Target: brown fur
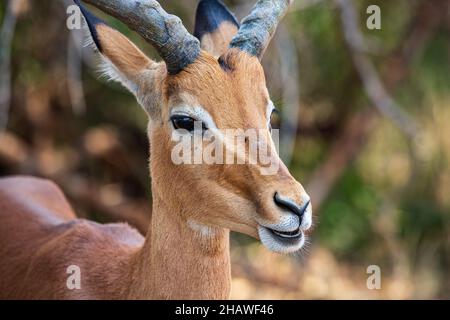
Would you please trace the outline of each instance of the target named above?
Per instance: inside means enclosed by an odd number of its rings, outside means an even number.
[[[277,175],[262,176],[257,168],[251,165],[175,165],[171,160],[172,141],[170,124],[168,120],[170,108],[181,102],[200,105],[210,113],[219,128],[261,128],[268,131],[266,109],[269,99],[262,67],[258,59],[235,49],[227,52],[219,59],[229,67],[224,69],[213,55],[203,51],[197,61],[175,76],[167,75],[163,64],[157,64],[148,59],[124,37],[104,27],[98,29],[104,55],[131,81],[137,84],[137,98],[150,115],[149,136],[151,151],[150,167],[152,179],[153,208],[150,228],[145,239],[126,224],[102,225],[84,220],[78,220],[60,190],[50,182],[32,178],[17,177],[0,180],[0,298],[104,299],[147,298],[181,299],[228,298],[230,289],[229,229],[257,237],[256,216],[276,223],[283,213],[273,202],[273,194],[277,191],[301,204],[304,190],[278,158],[280,167]],[[66,286],[68,265],[78,265],[81,269],[81,290],[69,290]],[[190,220],[210,227],[210,234],[205,236],[188,225]]]

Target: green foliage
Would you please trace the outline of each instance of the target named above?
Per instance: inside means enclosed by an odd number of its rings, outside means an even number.
[[[333,192],[321,211],[318,221],[317,230],[319,241],[339,254],[343,254],[353,256],[368,248],[375,237],[372,231],[372,221],[378,213],[379,201],[378,197],[374,189],[364,181],[355,168],[349,168],[341,180],[335,187]]]
[[[343,263],[358,262],[365,266],[373,262],[373,256],[394,263],[396,254],[404,256],[412,271],[431,260],[439,262],[439,271],[444,279],[448,278],[450,267],[450,128],[450,49],[448,21],[430,29],[431,22],[418,20],[421,8],[430,0],[353,0],[359,14],[361,28],[369,44],[368,56],[375,64],[383,82],[390,85],[392,79],[399,78],[395,86],[387,85],[387,91],[394,99],[418,124],[421,130],[420,141],[410,141],[388,120],[378,114],[374,128],[366,138],[355,159],[346,163],[346,169],[338,179],[326,201],[317,212],[313,243],[324,247],[339,257]],[[22,140],[30,155],[38,159],[48,149],[73,155],[64,159],[61,171],[49,174],[37,163],[15,166],[0,162],[0,173],[48,175],[52,178],[67,175],[69,181],[80,179],[98,186],[117,184],[127,201],[134,203],[148,202],[150,193],[148,179],[148,145],[145,132],[147,124],[146,116],[133,97],[118,85],[99,80],[95,71],[85,65],[82,80],[87,109],[84,113],[74,113],[67,88],[67,43],[69,32],[65,27],[65,7],[55,0],[30,1],[32,9],[18,22],[12,50],[12,110],[8,130]],[[299,132],[290,169],[293,175],[306,187],[313,173],[328,159],[335,142],[346,129],[347,121],[364,108],[374,108],[362,86],[345,42],[339,12],[333,1],[329,0],[288,14],[285,25],[297,51],[300,79],[298,85],[300,96]],[[89,153],[85,145],[91,131],[107,125],[114,128],[119,147],[110,154],[99,156]],[[114,19],[94,10],[99,16],[128,37],[153,58],[160,60],[155,51],[133,31]],[[172,0],[162,4],[168,11],[178,13],[191,31],[196,1],[186,2]],[[382,14],[382,30],[365,29],[366,9],[369,4],[380,5]],[[75,198],[76,211],[96,220],[105,221],[105,214]],[[234,235],[233,242],[243,247],[250,247],[255,241],[246,236]],[[268,63],[268,81],[276,81],[277,65]],[[448,285],[439,282],[439,293],[443,296],[450,291]],[[389,252],[388,237],[401,252]],[[0,3],[0,22],[4,16],[6,0]],[[417,28],[425,28],[424,38],[417,37]],[[407,57],[401,55],[411,46],[418,44]],[[273,94],[276,104],[282,106],[284,102]],[[445,0],[435,0],[436,6],[443,6]],[[434,274],[430,268],[425,272]],[[236,0],[227,3],[242,3]]]
[[[414,69],[414,73],[413,77],[417,82],[418,87],[422,88],[423,91],[430,91],[442,94],[444,93],[448,93],[450,84],[450,65],[449,58],[450,42],[449,44],[450,31],[446,30],[438,33],[428,44],[424,50],[424,53],[422,59],[418,61]]]

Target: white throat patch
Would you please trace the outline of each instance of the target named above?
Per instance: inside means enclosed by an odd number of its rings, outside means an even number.
[[[214,235],[215,233],[215,231],[213,227],[207,226],[190,219],[187,220],[187,225],[194,231],[196,232],[203,237],[209,237]]]

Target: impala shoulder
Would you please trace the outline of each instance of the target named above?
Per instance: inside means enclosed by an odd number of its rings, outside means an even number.
[[[62,191],[58,185],[51,180],[28,176],[13,176],[0,179],[0,196],[11,198],[16,198],[21,200],[28,199],[31,201],[39,201],[48,202],[51,200],[57,202],[61,202],[68,203]]]
[[[97,224],[102,231],[106,237],[110,237],[115,240],[124,245],[129,246],[134,246],[139,247],[143,245],[145,240],[144,236],[140,233],[134,228],[127,223],[112,223],[108,224]]]
[[[145,239],[137,230],[125,223],[116,223],[102,224],[87,220],[81,219],[76,219],[60,225],[59,229],[66,229],[66,236],[71,244],[82,244],[87,247],[96,246],[101,246],[114,247],[114,245],[128,247],[138,247],[142,245]]]
[[[0,192],[12,191],[17,190],[27,190],[32,191],[30,190],[41,191],[51,191],[61,193],[61,189],[52,181],[47,179],[29,176],[11,176],[9,177],[0,178]]]
[[[59,219],[71,219],[75,218],[75,214],[71,206],[59,186],[50,180],[27,176],[13,176],[0,179],[0,203],[7,208],[6,212],[19,211],[26,215],[30,218],[35,217],[43,218],[42,223],[47,222],[52,224],[57,223]],[[16,209],[21,208],[21,210]]]

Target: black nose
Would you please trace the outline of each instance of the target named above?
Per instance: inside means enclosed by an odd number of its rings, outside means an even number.
[[[285,197],[280,196],[278,192],[276,192],[274,196],[274,201],[278,206],[282,208],[290,211],[295,214],[299,216],[300,220],[300,224],[301,224],[304,214],[310,203],[310,199],[302,206],[300,206],[290,199]]]

